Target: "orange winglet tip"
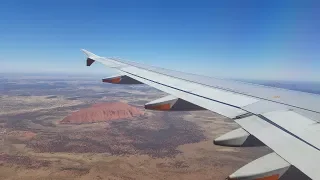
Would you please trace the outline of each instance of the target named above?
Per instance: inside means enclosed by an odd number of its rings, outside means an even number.
[[[279,175],[273,175],[271,176],[264,177],[260,178],[255,179],[257,180],[279,180]]]
[[[275,175],[265,177],[253,179],[256,180],[279,180],[279,175],[277,174]],[[240,178],[232,178],[228,177],[227,180],[237,180]]]
[[[158,105],[145,105],[145,109],[154,110],[167,111],[171,109],[171,105],[169,104],[162,104]]]
[[[103,82],[116,84],[120,82],[121,81],[121,77],[116,77],[112,78],[108,78],[102,79]]]

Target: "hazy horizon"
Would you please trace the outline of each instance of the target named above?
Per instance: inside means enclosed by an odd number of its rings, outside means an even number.
[[[100,82],[104,78],[109,77],[113,75],[118,75],[116,74],[111,74],[107,75],[101,74],[88,74],[74,73],[70,74],[62,73],[0,73],[0,83],[3,79],[7,80],[14,79],[28,79],[51,80],[55,81],[48,81],[49,84],[56,81],[77,80],[87,80],[101,84],[108,84]],[[252,83],[262,85],[273,87],[293,90],[316,94],[320,94],[320,81],[305,81],[283,80],[271,80],[259,79],[261,80],[253,79],[237,79],[233,78],[228,80],[233,80]]]

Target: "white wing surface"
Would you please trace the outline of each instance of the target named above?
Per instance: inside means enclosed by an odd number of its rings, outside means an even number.
[[[87,55],[87,67],[96,61],[105,65],[118,71],[119,75],[105,79],[102,81],[117,84],[139,84],[143,83],[170,94],[169,96],[156,100],[146,104],[145,108],[148,109],[172,111],[177,110],[197,110],[206,109],[235,120],[242,128],[226,134],[215,140],[215,144],[229,146],[257,146],[263,144],[271,148],[275,152],[258,159],[248,164],[228,177],[230,179],[244,179],[275,180],[280,178],[290,167],[294,167],[299,170],[311,179],[320,179],[320,143],[319,139],[320,135],[320,96],[312,94],[235,81],[219,79],[174,71],[116,59],[101,57],[85,50],[81,50]]]

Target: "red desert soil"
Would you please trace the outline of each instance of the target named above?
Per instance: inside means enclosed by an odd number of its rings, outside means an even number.
[[[60,123],[65,124],[72,124],[91,123],[105,121],[121,119],[127,119],[135,116],[142,115],[143,115],[143,111],[137,108],[121,102],[112,102],[110,103],[100,103],[90,106],[92,107],[82,109],[78,111],[74,112],[63,119]]]

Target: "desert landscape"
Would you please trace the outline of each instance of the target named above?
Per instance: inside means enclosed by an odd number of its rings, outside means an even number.
[[[215,146],[212,142],[215,138],[239,126],[232,121],[210,111],[180,112],[168,112],[150,111],[143,108],[144,104],[152,100],[165,96],[166,94],[145,85],[112,85],[100,82],[102,77],[84,77],[80,76],[66,77],[31,75],[3,75],[0,79],[1,86],[0,127],[0,179],[7,180],[37,179],[46,180],[67,180],[72,179],[91,180],[176,179],[223,179],[245,164],[272,151],[266,147],[252,148],[234,148]]]

